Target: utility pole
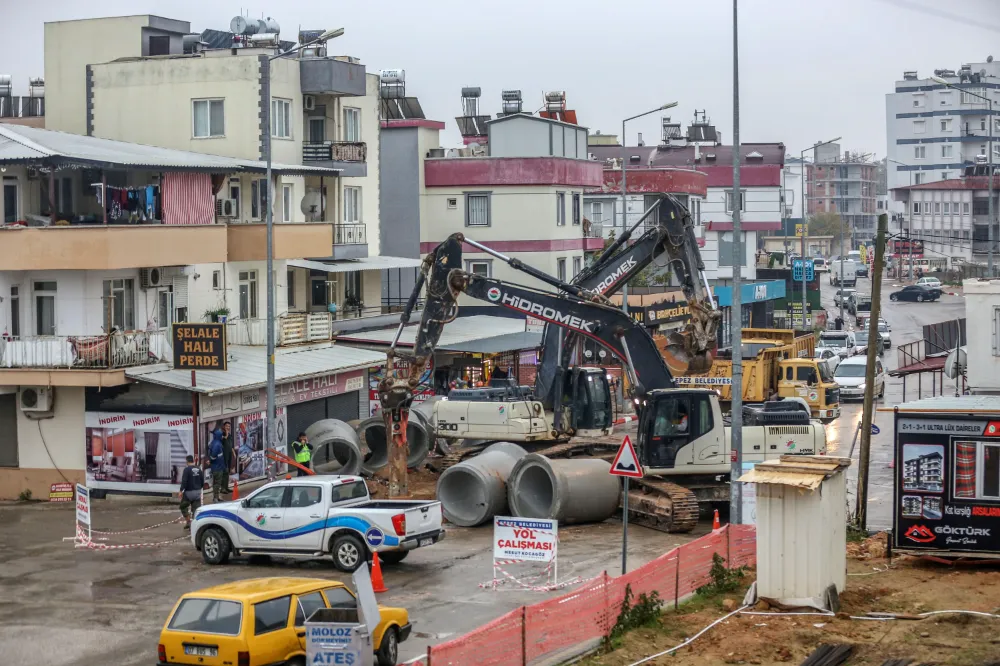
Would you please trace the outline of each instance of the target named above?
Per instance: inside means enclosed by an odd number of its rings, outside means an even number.
[[[879,215],[872,276],[872,295],[865,381],[864,406],[861,430],[861,444],[859,459],[856,524],[860,530],[865,531],[867,522],[867,510],[871,433],[874,409],[875,384],[875,368],[879,342],[878,333],[878,319],[880,315],[881,286],[888,218],[886,213]]]
[[[731,443],[732,447],[730,493],[730,524],[742,524],[742,486],[738,480],[742,474],[742,317],[741,290],[741,270],[744,263],[744,253],[741,234],[741,209],[742,199],[740,185],[741,150],[740,145],[738,35],[738,0],[733,0],[733,189],[732,197],[733,223],[732,297],[730,313],[732,350],[731,423]]]

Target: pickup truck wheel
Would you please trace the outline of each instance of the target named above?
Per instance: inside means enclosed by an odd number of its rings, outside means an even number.
[[[207,529],[202,537],[201,552],[205,563],[213,565],[225,564],[229,559],[231,552],[231,543],[227,534],[221,529],[216,527],[212,527]]]
[[[379,559],[386,564],[393,565],[400,563],[406,558],[410,551],[386,551],[379,553]]]
[[[378,666],[395,666],[397,662],[398,650],[398,637],[396,628],[392,627],[387,629],[383,637],[382,642],[376,655]]]
[[[354,572],[361,564],[367,560],[367,551],[360,539],[350,534],[344,534],[335,538],[332,549],[333,559],[335,566],[342,571],[348,573]]]

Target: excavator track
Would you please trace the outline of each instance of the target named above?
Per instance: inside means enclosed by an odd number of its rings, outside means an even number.
[[[439,465],[441,473],[442,472],[466,459],[477,455],[485,449],[487,445],[479,445],[470,447],[456,448],[452,448],[451,452],[441,457]]]

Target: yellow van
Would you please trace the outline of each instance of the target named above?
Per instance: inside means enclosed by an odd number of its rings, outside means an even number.
[[[357,608],[355,595],[341,582],[313,578],[273,577],[246,580],[223,584],[183,595],[173,609],[161,632],[158,648],[159,666],[179,664],[203,666],[261,666],[275,664],[305,666],[305,621],[318,608]],[[378,646],[375,653],[379,666],[395,666],[398,654],[398,644],[408,638],[411,630],[406,609],[380,606],[381,622],[372,632],[373,645]]]

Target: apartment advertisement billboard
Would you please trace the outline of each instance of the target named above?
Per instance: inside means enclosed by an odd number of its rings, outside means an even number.
[[[963,418],[948,414],[929,414],[925,417],[899,413],[895,423],[894,542],[896,547],[904,550],[946,551],[1000,554],[1000,422],[974,416]]]

